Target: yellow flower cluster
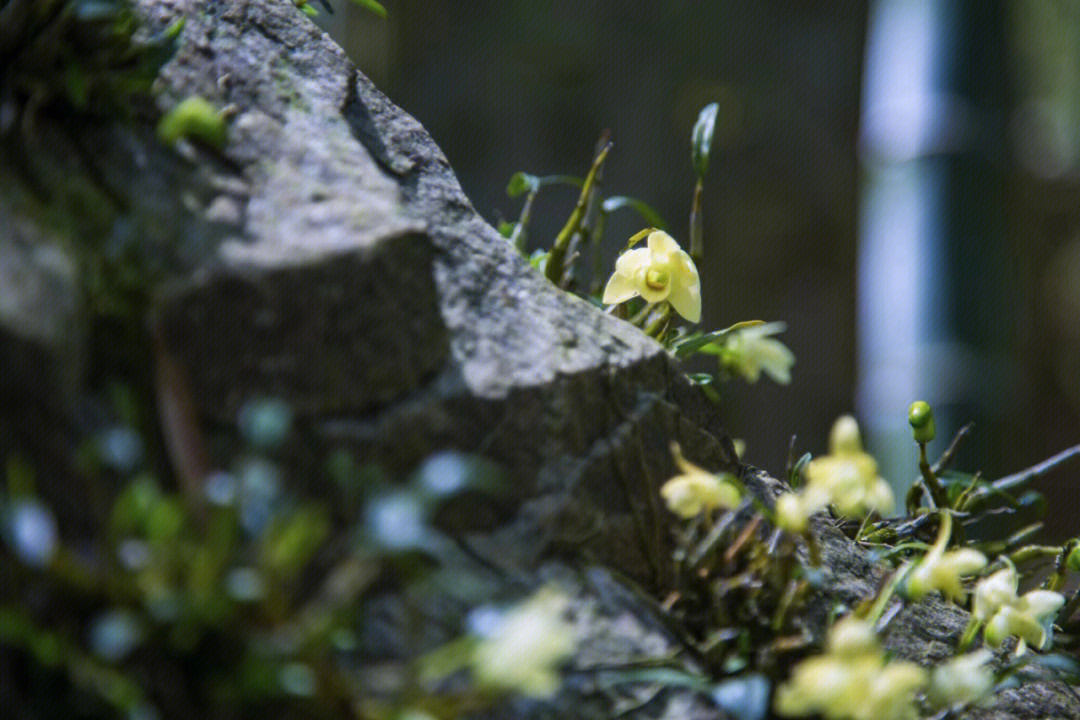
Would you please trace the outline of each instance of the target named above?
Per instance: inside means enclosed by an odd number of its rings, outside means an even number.
[[[718,508],[733,509],[738,505],[741,499],[740,491],[731,481],[731,476],[725,473],[718,475],[709,472],[691,463],[684,458],[677,443],[672,443],[671,449],[675,462],[681,473],[667,481],[661,488],[660,492],[668,507],[673,513],[684,519],[690,519],[704,513],[709,513]]]
[[[887,482],[878,475],[878,466],[873,457],[863,451],[858,425],[853,417],[846,415],[836,421],[830,433],[829,454],[812,460],[805,469],[806,485],[797,492],[785,493],[778,498],[776,505],[777,523],[781,528],[798,533],[805,532],[809,516],[831,504],[843,517],[859,518],[874,510],[884,514],[890,512],[893,506],[893,494]]]
[[[871,624],[863,620],[849,616],[838,622],[830,629],[825,654],[808,658],[795,667],[791,679],[778,688],[774,706],[777,713],[784,716],[804,716],[818,714],[829,720],[914,720],[918,715],[914,695],[928,683],[928,672],[916,664],[904,661],[888,661]]]
[[[1018,580],[1015,568],[1011,564],[1006,568],[982,580],[975,586],[973,608],[973,615],[976,620],[985,623],[984,637],[986,644],[992,647],[999,647],[1006,638],[1014,636],[1021,639],[1021,651],[1026,643],[1043,650],[1050,645],[1052,623],[1057,611],[1064,605],[1065,598],[1057,592],[1036,589],[1018,597]]]

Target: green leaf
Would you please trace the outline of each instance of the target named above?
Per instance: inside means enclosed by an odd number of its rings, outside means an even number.
[[[499,224],[497,230],[501,236],[508,239],[511,238],[518,223],[508,221],[504,221]]]
[[[529,257],[529,262],[533,267],[542,273],[545,271],[547,261],[551,253],[549,252],[537,249]]]
[[[692,132],[692,160],[695,171],[699,178],[704,177],[707,171],[712,142],[715,129],[715,125],[719,107],[717,103],[711,103],[701,110]]]
[[[789,477],[789,484],[792,489],[796,489],[799,485],[801,476],[804,469],[812,459],[812,455],[808,452],[801,456],[797,462],[792,467]]]
[[[300,510],[284,524],[275,525],[265,539],[262,551],[265,565],[289,578],[302,569],[321,546],[329,533],[330,526],[328,517],[318,508],[306,508]]]
[[[633,209],[650,225],[662,230],[666,230],[667,224],[659,213],[647,203],[634,198],[623,196],[613,196],[604,200],[601,207],[604,214],[609,214],[621,208],[628,207]]]
[[[693,373],[691,374],[687,374],[687,378],[696,385],[709,385],[714,383],[715,379],[713,375],[709,373]]]
[[[615,671],[602,680],[600,684],[612,687],[625,684],[657,684],[667,687],[677,687],[688,688],[703,692],[709,690],[709,685],[705,677],[674,668],[666,668],[661,667],[642,669]]]
[[[506,189],[508,196],[512,198],[517,197],[526,192],[533,192],[539,188],[539,179],[537,176],[518,171],[511,178]]]
[[[758,320],[740,322],[722,330],[701,334],[693,334],[678,342],[672,347],[672,351],[677,357],[682,358],[699,351],[706,346],[724,339],[729,335],[740,330],[765,324],[764,321]]]
[[[375,14],[384,19],[387,19],[387,12],[384,6],[375,0],[350,0],[355,4]]]

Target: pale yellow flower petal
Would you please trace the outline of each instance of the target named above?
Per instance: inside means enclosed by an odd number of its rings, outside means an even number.
[[[1039,619],[1045,618],[1057,612],[1064,604],[1065,600],[1063,596],[1056,592],[1044,590],[1035,590],[1027,593],[1020,598],[1020,607],[1026,612]]]
[[[986,665],[993,657],[992,652],[984,648],[955,658],[933,670],[928,696],[936,708],[943,708],[977,703],[988,695],[994,684],[994,671]]]
[[[701,299],[700,282],[696,268],[686,253],[680,250],[673,264],[670,292],[668,299],[675,311],[690,322],[699,322],[701,314]]]
[[[629,277],[635,277],[642,268],[648,266],[651,261],[651,254],[649,250],[645,248],[640,248],[626,251],[618,257],[616,261],[616,273]]]
[[[658,256],[673,256],[682,250],[677,242],[669,235],[665,232],[661,231],[655,231],[649,235],[647,240],[648,250],[655,259]]]
[[[1010,567],[997,572],[979,581],[975,587],[973,603],[973,617],[982,622],[987,622],[1004,606],[1014,603],[1017,599],[1017,579],[1014,570]]]
[[[624,302],[638,295],[637,286],[632,276],[623,275],[617,272],[612,275],[607,284],[604,291],[602,302],[609,305]]]
[[[856,419],[850,415],[844,415],[836,420],[830,432],[829,441],[829,451],[831,455],[860,453],[862,449],[860,432]]]

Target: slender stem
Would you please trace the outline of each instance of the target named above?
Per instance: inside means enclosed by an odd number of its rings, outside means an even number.
[[[588,208],[588,201],[598,173],[612,146],[609,142],[597,156],[586,178],[577,202],[567,222],[557,237],[548,257],[545,273],[548,278],[557,286],[561,285],[565,271],[566,257],[571,240],[579,230]]]
[[[966,652],[973,642],[981,626],[981,622],[972,615],[959,641],[957,651],[960,653]]]
[[[702,209],[703,179],[699,177],[696,184],[693,199],[692,209],[690,216],[690,253],[691,257],[695,263],[700,263],[703,258],[703,224]]]
[[[1057,556],[1062,552],[1062,548],[1057,546],[1041,546],[1033,545],[1020,548],[1011,554],[1010,558],[1016,565],[1031,560],[1046,557]]]
[[[900,585],[914,566],[910,564],[905,564],[892,574],[875,599],[865,619],[872,624],[876,624],[885,611]]]
[[[669,303],[664,302],[659,309],[658,313],[644,329],[645,334],[651,337],[658,337],[670,315],[671,307]]]
[[[971,500],[973,501],[986,498],[993,493],[1017,488],[1057,467],[1075,457],[1080,456],[1080,445],[1076,445],[1063,451],[1040,463],[1014,474],[999,479],[993,482],[989,488],[983,487],[972,493]]]
[[[802,534],[806,543],[808,551],[810,563],[812,567],[820,567],[821,563],[820,548],[814,535],[811,528],[807,527],[806,531]]]
[[[950,467],[960,446],[965,438],[969,435],[974,426],[974,423],[969,422],[958,431],[949,445],[932,468],[935,473],[939,473],[944,470]]]
[[[933,501],[939,509],[948,507],[948,499],[946,491],[933,471],[927,459],[925,443],[919,442],[920,457],[919,468],[928,490]]]
[[[1068,622],[1080,606],[1080,588],[1078,588],[1059,613],[1056,619],[1056,624],[1064,628]]]
[[[527,228],[531,219],[532,209],[537,194],[537,190],[532,190],[527,196],[517,223],[512,234],[510,239],[515,248],[522,254],[526,254],[528,233]]]
[[[643,323],[656,306],[652,303],[648,303],[645,307],[628,320],[632,325],[639,326]]]

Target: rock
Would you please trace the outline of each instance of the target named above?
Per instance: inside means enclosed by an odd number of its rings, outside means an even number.
[[[674,472],[667,448],[673,438],[694,449],[694,457],[713,466],[735,466],[734,454],[716,416],[660,346],[632,327],[553,287],[474,211],[441,152],[419,124],[387,100],[315,26],[298,22],[289,3],[254,1],[176,6],[188,14],[182,44],[159,78],[163,106],[195,94],[233,111],[225,157],[242,189],[241,226],[157,297],[156,311],[167,350],[188,370],[195,406],[204,417],[231,421],[245,399],[268,394],[288,400],[321,450],[343,447],[402,476],[433,451],[447,448],[484,454],[503,466],[522,505],[495,519],[483,507],[457,515],[487,519],[484,527],[456,527],[485,558],[508,567],[527,568],[551,548],[571,546],[652,585],[665,573],[667,537],[656,499],[659,484]],[[145,4],[158,27],[174,19],[158,2]],[[220,216],[216,197],[205,206]]]

